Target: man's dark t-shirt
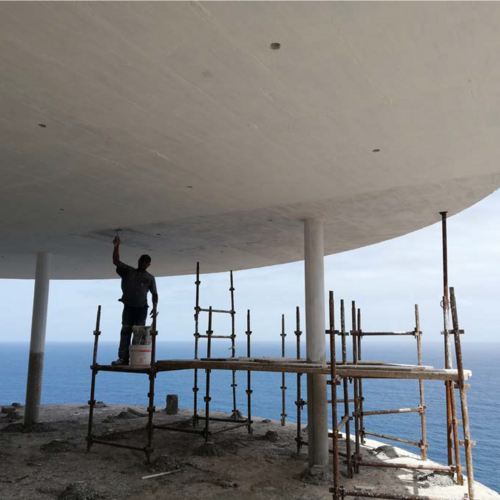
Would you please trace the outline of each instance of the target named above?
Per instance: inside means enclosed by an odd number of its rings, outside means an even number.
[[[123,294],[121,300],[126,306],[133,307],[145,307],[148,305],[147,300],[147,294],[149,290],[153,294],[157,293],[155,278],[151,274],[146,271],[139,271],[132,267],[120,262],[116,268],[116,273],[122,278],[121,285]]]

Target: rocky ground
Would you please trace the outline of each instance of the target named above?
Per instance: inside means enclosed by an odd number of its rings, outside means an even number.
[[[30,432],[25,432],[22,425],[23,408],[10,409],[10,413],[0,413],[0,500],[119,500],[188,499],[221,500],[234,498],[268,500],[279,499],[316,500],[332,498],[327,484],[309,484],[323,479],[304,474],[307,468],[306,450],[296,454],[295,425],[281,426],[279,422],[256,418],[252,436],[243,428],[215,435],[212,444],[206,446],[200,436],[184,433],[155,430],[155,450],[151,464],[146,464],[144,453],[95,444],[90,453],[86,452],[88,406],[66,405],[62,406],[43,406],[41,413],[41,422]],[[448,474],[392,469],[377,469],[365,468],[351,480],[342,477],[342,484],[350,488],[370,487],[394,493],[407,493],[446,498],[464,498],[465,488],[454,485]],[[130,412],[127,407],[113,405],[95,409],[95,434],[116,442],[144,446],[146,438],[145,426],[147,419]],[[364,456],[374,461],[419,461],[418,457],[402,450],[369,440],[363,450]],[[173,417],[158,409],[155,423],[171,423],[183,421],[192,416],[189,410],[181,410]],[[477,499],[500,499],[500,495],[481,485],[476,485]],[[145,414],[145,407],[135,406],[131,409]],[[213,423],[214,431],[228,424]],[[167,475],[145,478],[162,472],[171,472]]]

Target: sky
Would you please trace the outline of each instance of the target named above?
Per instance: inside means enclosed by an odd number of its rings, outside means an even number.
[[[349,306],[352,299],[362,311],[362,326],[365,331],[408,331],[414,329],[414,305],[418,303],[424,342],[441,342],[442,314],[440,303],[442,292],[442,266],[441,223],[396,239],[325,258],[325,291],[333,290],[337,299],[343,298]],[[500,276],[500,190],[470,208],[448,220],[449,283],[455,287],[461,328],[466,330],[463,342],[498,342],[500,322],[499,292]],[[281,330],[281,315],[285,313],[287,340],[293,342],[295,326],[295,306],[301,307],[304,331],[304,262],[237,272],[234,273],[237,339],[244,341],[247,308],[251,310],[253,341],[278,341]],[[120,281],[112,280],[51,281],[46,342],[92,342],[97,306],[102,305],[101,342],[118,342],[121,321]],[[195,276],[156,278],[160,298],[158,323],[159,341],[193,341],[194,323]],[[30,335],[34,282],[30,280],[0,280],[0,314],[2,318],[0,341],[29,341]],[[201,307],[230,308],[229,273],[201,275]],[[214,321],[214,334],[230,334],[230,319],[228,315],[217,315]],[[112,244],[107,255],[102,255],[111,265]],[[207,329],[206,316],[201,319],[200,330]],[[150,270],[154,275],[154,255]]]

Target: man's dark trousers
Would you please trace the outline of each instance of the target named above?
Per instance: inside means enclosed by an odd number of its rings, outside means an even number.
[[[122,325],[118,355],[118,357],[128,363],[129,361],[129,350],[131,339],[133,326],[145,326],[146,318],[147,318],[148,306],[140,307],[133,307],[125,305],[122,316]]]

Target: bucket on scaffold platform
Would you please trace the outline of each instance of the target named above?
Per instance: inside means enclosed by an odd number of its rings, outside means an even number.
[[[148,366],[151,364],[152,340],[150,333],[151,327],[141,326],[133,326],[133,341],[129,348],[130,360],[130,366]]]
[[[151,363],[151,359],[152,345],[131,345],[129,349],[130,359],[130,366],[149,366]]]

